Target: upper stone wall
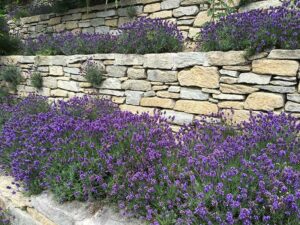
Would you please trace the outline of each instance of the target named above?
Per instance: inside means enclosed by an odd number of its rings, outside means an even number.
[[[114,32],[120,26],[125,23],[135,19],[136,17],[147,16],[154,18],[161,18],[170,20],[176,23],[187,39],[192,44],[187,48],[194,48],[192,42],[198,32],[200,27],[210,19],[207,15],[207,9],[210,7],[206,0],[121,0],[117,9],[113,3],[107,5],[99,5],[87,8],[74,9],[62,14],[47,14],[21,18],[20,21],[9,20],[10,34],[16,34],[25,39],[29,37],[35,37],[44,33],[57,33],[65,31],[88,33],[101,33]],[[239,9],[241,11],[246,11],[250,9],[261,8],[267,8],[271,6],[277,6],[282,3],[278,0],[265,0],[252,3]],[[132,18],[128,17],[128,7],[134,7],[137,15]],[[235,0],[234,3],[235,6],[239,5],[240,0]]]

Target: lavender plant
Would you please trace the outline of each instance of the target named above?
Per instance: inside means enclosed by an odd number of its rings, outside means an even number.
[[[166,20],[158,19],[153,19],[142,17],[131,23],[124,24],[121,28],[121,32],[118,39],[118,53],[136,53],[140,54],[151,53],[174,52],[182,51],[183,45],[183,36],[175,24]]]
[[[3,210],[0,206],[0,225],[9,225],[10,223],[10,221],[6,213],[5,214],[4,208]]]
[[[142,17],[135,21],[123,25],[120,29],[120,31],[115,34],[83,34],[63,33],[56,35],[42,35],[35,39],[28,39],[25,43],[24,50],[25,54],[30,55],[40,54],[43,55],[57,55],[62,54],[66,55],[81,54],[106,53],[110,53],[114,52],[119,53],[135,53],[142,54],[149,53],[172,52],[181,51],[183,47],[183,36],[175,24],[161,19],[153,19]]]
[[[78,200],[93,200],[106,199],[117,204],[130,215],[138,216],[152,224],[238,224],[283,224],[292,225],[297,224],[300,218],[300,142],[299,138],[300,126],[297,120],[289,115],[268,113],[252,116],[249,121],[233,127],[219,120],[214,123],[206,123],[199,121],[186,125],[177,133],[173,133],[165,118],[157,113],[153,116],[146,114],[136,115],[118,110],[117,106],[107,100],[95,99],[87,97],[72,99],[66,102],[60,101],[45,110],[33,111],[22,107],[32,102],[40,102],[40,97],[31,96],[11,108],[12,116],[4,125],[0,138],[0,161],[17,180],[23,182],[30,193],[39,193],[45,189],[51,190],[59,201]]]
[[[39,89],[41,89],[43,86],[43,79],[41,73],[38,72],[34,72],[31,76],[31,85],[36,88]]]
[[[228,15],[227,17],[222,18],[218,21],[209,23],[202,28],[199,37],[199,48],[204,51],[208,51],[219,50],[223,51],[234,50],[248,50],[249,54],[257,53],[265,50],[274,48],[289,49],[295,49],[300,48],[299,29],[300,11],[296,9],[291,9],[284,7],[278,7],[276,8],[272,8],[268,10],[255,10],[247,12]]]
[[[88,60],[85,66],[84,71],[86,80],[94,86],[96,87],[100,85],[104,79],[104,77],[103,77],[105,72],[104,68],[103,68],[92,60]]]
[[[21,83],[22,79],[21,73],[20,69],[16,66],[12,65],[10,65],[0,68],[0,80],[2,80],[8,83],[9,83],[10,87],[14,90],[16,90],[18,84],[19,85]]]

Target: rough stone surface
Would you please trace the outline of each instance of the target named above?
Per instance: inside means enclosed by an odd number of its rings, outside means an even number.
[[[119,79],[115,78],[108,78],[104,80],[100,87],[104,89],[121,89],[121,81]]]
[[[107,75],[113,77],[124,77],[126,75],[127,67],[123,66],[107,66],[106,69]]]
[[[122,85],[122,89],[128,90],[141,91],[147,91],[151,90],[151,86],[150,82],[142,80],[129,80],[125,81]]]
[[[62,66],[50,66],[49,69],[49,74],[51,75],[58,76],[62,76],[64,74]]]
[[[146,97],[141,99],[141,106],[156,107],[162,108],[171,109],[174,107],[175,103],[175,101],[170,99],[161,98],[155,97]]]
[[[289,112],[300,112],[300,104],[298,103],[293,102],[289,101],[288,101],[285,106],[285,110]]]
[[[259,59],[261,60],[256,60],[252,62],[253,72],[256,73],[263,74],[267,74],[283,76],[296,76],[299,67],[299,63],[297,61],[289,60],[284,60],[264,59]]]
[[[219,75],[217,67],[208,67],[196,66],[189,70],[184,70],[182,71],[178,74],[178,78],[180,85],[185,86],[192,86],[208,88],[218,88],[219,86]]]
[[[146,68],[161,69],[172,69],[174,66],[174,60],[175,54],[173,53],[165,53],[163,54],[149,54],[145,55],[144,67]]]
[[[209,96],[209,94],[205,93],[204,94],[201,90],[193,88],[188,88],[182,87],[180,93],[180,98],[184,99],[201,100],[208,100]]]
[[[167,118],[169,122],[174,123],[180,125],[188,124],[192,122],[194,118],[194,116],[190,114],[182,112],[178,112],[173,110],[163,110],[162,112],[163,117]]]
[[[43,77],[43,85],[44,87],[53,88],[57,88],[57,79],[54,77]]]
[[[294,87],[279,86],[267,85],[256,85],[255,87],[259,88],[259,89],[268,91],[276,93],[292,93],[296,92],[296,88]]]
[[[191,66],[199,65],[203,65],[207,63],[207,60],[206,53],[200,52],[183,52],[181,53],[177,53],[174,57],[174,67],[177,68],[183,68]]]
[[[224,66],[229,66],[236,65],[245,64],[247,61],[245,57],[245,52],[241,51],[229,51],[227,52],[215,51],[213,52],[209,52],[207,53],[208,63],[209,65]]]
[[[140,103],[140,101],[144,93],[145,92],[137,91],[127,91],[125,92],[126,98],[126,104],[133,105],[139,105]]]
[[[276,94],[264,92],[257,92],[249,95],[245,102],[245,109],[256,110],[263,110],[268,111],[280,108],[284,106],[284,96],[281,94]]]
[[[78,75],[80,74],[80,69],[78,68],[74,68],[66,67],[62,70],[66,73]]]
[[[195,27],[199,27],[203,26],[203,25],[211,20],[211,18],[212,17],[208,16],[207,11],[203,11],[199,13],[195,19],[194,25]]]
[[[227,76],[221,76],[220,79],[220,83],[230,84],[234,84],[238,83],[238,78],[231,77]]]
[[[170,86],[168,90],[170,92],[179,93],[181,89],[181,87],[179,86]]]
[[[139,69],[133,68],[129,68],[127,72],[128,78],[133,79],[143,79],[147,77],[145,71],[145,69]]]
[[[58,88],[60,88],[64,90],[76,92],[79,92],[80,86],[79,88],[79,83],[74,81],[66,81],[60,80],[57,82]]]
[[[240,73],[238,71],[230,70],[221,69],[219,72],[220,72],[220,74],[229,76],[234,77],[238,77]]]
[[[268,58],[275,59],[293,59],[300,60],[300,49],[290,50],[275,49],[271,51],[268,57]]]
[[[258,88],[253,87],[245,85],[234,85],[224,84],[220,84],[220,90],[222,93],[235,94],[249,94],[259,90]]]
[[[271,76],[265,75],[261,75],[253,73],[243,73],[239,75],[238,83],[256,84],[269,84],[271,79]]]
[[[178,93],[174,93],[166,91],[159,91],[155,94],[159,97],[165,98],[178,99],[180,98],[180,96]]]
[[[197,6],[188,6],[186,7],[180,7],[174,10],[173,11],[173,16],[176,17],[187,16],[196,15],[199,11],[199,10]]]
[[[244,12],[256,9],[267,9],[271,7],[281,6],[282,2],[279,0],[265,0],[263,1],[253,2],[245,6],[240,8],[239,11],[240,12]]]
[[[213,94],[213,98],[215,99],[226,100],[244,100],[245,98],[245,96],[244,95],[230,94]]]
[[[179,7],[180,5],[181,0],[166,0],[162,2],[161,5],[161,9],[164,10],[173,9]]]
[[[218,107],[221,108],[238,109],[242,109],[244,108],[244,104],[243,102],[231,101],[225,101],[218,103]]]
[[[148,70],[147,75],[148,73],[148,80],[152,81],[165,82],[176,82],[177,80],[177,71],[171,71],[153,70]]]
[[[300,103],[300,94],[288,94],[287,97],[288,100],[291,101],[295,102]]]
[[[122,91],[113,90],[103,89],[104,90],[99,90],[99,94],[102,95],[108,95],[117,96],[121,97],[124,96],[124,92]]]
[[[201,101],[183,100],[178,100],[174,108],[176,110],[188,113],[204,115],[209,115],[213,113],[217,113],[218,109],[217,105],[206,101]]]
[[[120,54],[116,54],[115,57],[115,65],[127,65],[125,66],[134,65],[143,65],[144,61],[144,56],[140,55],[133,55],[135,54],[130,55]]]

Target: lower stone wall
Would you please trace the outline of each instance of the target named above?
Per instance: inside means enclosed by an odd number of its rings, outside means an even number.
[[[139,221],[135,219],[130,219],[123,216],[118,211],[115,206],[113,206],[106,202],[91,202],[87,203],[75,201],[62,204],[59,204],[50,193],[45,192],[40,195],[30,197],[26,196],[21,188],[17,188],[14,184],[14,178],[7,176],[0,175],[0,207],[6,210],[11,217],[11,224],[14,225],[100,225],[144,225],[144,221]]]
[[[60,56],[9,56],[0,58],[0,65],[16,64],[21,68],[24,79],[23,83],[16,88],[19,95],[26,95],[32,92],[47,96],[51,99],[68,98],[75,96],[82,96],[86,94],[105,96],[120,105],[121,109],[136,112],[151,112],[156,108],[165,110],[167,116],[175,116],[174,124],[181,125],[192,121],[202,115],[208,115],[223,110],[229,111],[232,107],[235,113],[233,119],[238,122],[246,119],[250,116],[250,111],[259,112],[273,111],[278,112],[288,112],[298,117],[300,116],[300,89],[299,82],[300,74],[299,70],[300,50],[275,50],[247,58],[243,51],[217,52],[194,52],[140,55],[107,54]],[[84,66],[87,60],[92,60],[102,66],[106,72],[104,82],[97,88],[93,88],[91,84],[87,82],[84,76]],[[39,71],[43,77],[43,89],[37,90],[31,86],[30,77],[33,71]]]

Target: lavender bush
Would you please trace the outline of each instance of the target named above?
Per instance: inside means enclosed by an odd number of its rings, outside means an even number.
[[[223,51],[234,50],[247,50],[251,54],[257,53],[271,48],[292,49],[300,48],[300,36],[299,32],[300,24],[300,11],[294,8],[290,9],[285,7],[280,7],[276,8],[272,8],[268,10],[253,10],[248,12],[232,14],[223,18],[216,22],[210,22],[202,28],[199,37],[199,46],[201,50],[206,51],[219,50]]]
[[[118,39],[118,52],[123,53],[134,53],[141,54],[152,53],[173,52],[177,52],[182,50],[183,46],[183,36],[175,24],[169,21],[160,19],[154,19],[142,17],[137,20],[131,23],[124,24],[121,28],[121,33]]]
[[[10,224],[10,220],[8,219],[6,214],[4,210],[0,207],[0,225],[9,225]]]
[[[35,39],[28,39],[25,43],[24,50],[25,54],[30,55],[40,54],[45,55],[58,55],[62,54],[66,55],[81,54],[106,53],[138,53],[142,54],[147,53],[172,52],[177,51],[181,51],[183,46],[183,37],[177,26],[170,22],[160,19],[153,19],[142,17],[135,21],[123,25],[116,34],[74,34],[70,32],[56,35],[41,35]]]
[[[106,100],[88,98],[75,98],[67,102],[61,101],[50,106],[45,110],[32,111],[22,107],[44,100],[36,96],[31,96],[11,108],[12,115],[4,124],[0,137],[0,162],[18,181],[22,181],[29,192],[37,194],[46,189],[51,190],[59,201],[80,200],[95,200],[106,199],[116,203],[130,215],[138,216],[152,224],[218,224],[222,225],[233,224],[283,224],[292,225],[297,224],[300,218],[300,142],[299,138],[300,126],[296,119],[284,114],[277,115],[269,113],[252,116],[249,122],[245,122],[234,128],[221,120],[209,124],[199,120],[182,128],[179,132],[173,133],[168,122],[157,113],[152,117],[147,114],[135,115],[128,112],[122,112],[112,103]]]

